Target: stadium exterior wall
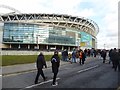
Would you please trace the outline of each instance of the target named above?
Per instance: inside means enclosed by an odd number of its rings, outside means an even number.
[[[5,16],[1,16],[1,20],[2,20],[4,24],[2,29],[3,37],[1,34],[2,38],[2,48],[13,49],[34,49],[47,50],[56,49],[61,50],[65,49],[72,50],[72,49],[77,47],[78,48],[84,49],[87,48],[96,48],[96,43],[97,41],[96,36],[99,30],[96,24],[93,24],[90,20],[86,19],[79,18],[66,15],[54,15],[53,13],[51,17],[51,15],[47,14],[25,14],[21,15],[17,14],[17,15],[10,16],[12,15]],[[37,17],[37,15],[42,18],[34,18],[36,17],[31,18],[33,15]],[[51,18],[52,17],[52,20]]]

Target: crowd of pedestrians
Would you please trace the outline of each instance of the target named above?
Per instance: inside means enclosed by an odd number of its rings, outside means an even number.
[[[113,66],[112,67],[116,72],[117,68],[119,72],[120,70],[120,49],[116,49],[116,48],[108,50],[104,49],[97,49],[91,48],[93,49],[85,49],[84,51],[80,49],[80,50],[75,49],[72,51],[73,52],[68,54],[68,51],[65,49],[62,53],[62,60],[65,61],[70,61],[71,63],[75,63],[79,62],[80,66],[82,63],[83,65],[86,59],[86,57],[91,57],[89,56],[94,57],[96,57],[97,54],[99,56],[99,60],[100,59],[104,60],[101,62],[106,63],[106,58],[108,53],[109,59],[109,63],[110,65],[111,61]]]
[[[112,67],[116,72],[117,68],[120,73],[120,49],[117,50],[115,47],[113,50],[112,48],[109,52],[109,65],[112,61]]]
[[[67,53],[69,52],[65,49],[66,50],[62,51],[62,60],[64,61],[68,61],[72,63],[76,63],[79,62],[80,66],[82,64],[83,65],[86,59],[86,57],[91,57],[89,56],[94,57],[96,57],[97,53],[98,54],[96,50],[93,48],[91,49],[84,49],[86,50],[78,49],[80,50],[76,49],[73,49],[72,53]]]
[[[120,73],[120,49],[117,50],[116,48],[109,50],[109,51],[104,49],[102,50],[98,49],[100,50],[96,50],[93,48],[91,49],[84,49],[86,50],[78,49],[80,50],[76,49],[73,49],[72,53],[68,53],[67,49],[63,50],[61,54],[62,56],[62,60],[64,61],[68,61],[72,64],[73,63],[79,63],[80,65],[84,65],[85,62],[87,57],[96,57],[97,54],[99,57],[99,59],[102,59],[104,64],[105,62],[106,64],[106,57],[108,52],[109,59],[109,63],[110,65],[112,61],[112,67],[116,72],[117,68]],[[37,58],[36,62],[37,70],[37,74],[35,80],[35,84],[39,83],[38,82],[38,79],[40,75],[41,75],[44,81],[46,81],[47,77],[45,77],[45,76],[42,69],[43,69],[43,67],[47,68],[46,62],[44,56],[42,52],[41,51]],[[53,56],[51,57],[52,71],[53,75],[53,79],[52,86],[55,86],[59,84],[56,82],[56,78],[59,70],[60,62],[60,58],[58,54],[58,51],[55,51]]]
[[[104,63],[106,62],[107,52],[108,54],[109,60],[108,58],[109,62],[107,63],[111,64],[112,62],[112,67],[116,72],[118,70],[120,73],[120,49],[119,49],[113,48],[115,49],[106,50],[104,49],[99,52],[100,54],[103,59],[103,63]]]

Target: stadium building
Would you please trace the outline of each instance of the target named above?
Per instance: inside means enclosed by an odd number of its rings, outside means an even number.
[[[99,30],[99,29],[96,23],[93,21],[89,19],[82,17],[73,16],[69,15],[61,14],[25,14],[21,13],[23,14],[12,14],[0,15],[0,22],[2,22],[2,44],[1,48],[6,49],[21,49],[23,50],[30,49],[49,50],[54,49],[61,50],[66,49],[71,50],[76,47],[83,49],[88,48],[96,48],[97,46],[97,40],[96,35],[98,34]]]

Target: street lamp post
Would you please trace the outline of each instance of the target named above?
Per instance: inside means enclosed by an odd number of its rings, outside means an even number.
[[[107,44],[104,44],[104,48],[105,50],[105,45]]]
[[[40,35],[35,35],[38,37],[36,37],[37,49],[39,49],[39,44],[38,41],[39,43],[38,38],[39,40],[38,36]]]

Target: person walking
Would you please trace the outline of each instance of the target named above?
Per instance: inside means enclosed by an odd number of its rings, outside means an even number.
[[[37,84],[38,82],[39,76],[41,75],[44,81],[48,78],[46,77],[45,76],[42,69],[43,69],[44,65],[46,69],[47,67],[46,62],[44,56],[42,52],[41,51],[37,58],[36,64],[37,70],[37,74],[35,80],[35,82],[33,83]]]
[[[113,56],[112,56],[114,64],[114,71],[118,70],[117,69],[117,67],[119,71],[119,51],[118,53],[116,48],[114,48],[114,51],[112,53]]]
[[[79,51],[76,51],[76,63],[79,62]]]
[[[86,56],[85,52],[82,52],[82,64],[84,64],[86,57]]]
[[[69,62],[72,64],[71,58],[72,56],[70,52],[68,55]]]
[[[108,56],[109,54],[109,64],[110,64],[112,60],[111,59],[111,54],[113,49],[110,49]]]
[[[115,64],[117,64],[116,60],[117,62],[116,57],[117,59],[116,54],[117,56],[116,52],[116,48],[114,48],[111,52],[111,60],[113,65],[112,68],[114,68],[116,71],[116,67]]]
[[[81,66],[82,63],[83,53],[82,49],[79,54],[79,62]]]
[[[68,61],[68,50],[66,48],[64,52],[65,60],[66,61]]]
[[[103,63],[105,63],[106,59],[106,54],[107,56],[106,51],[107,50],[103,49],[102,54],[103,59]]]
[[[75,48],[72,52],[72,62],[75,63],[76,63],[76,53]]]
[[[120,49],[118,49],[118,71],[120,72]],[[119,74],[120,74],[120,73],[119,73]]]
[[[55,51],[54,54],[51,59],[52,67],[52,71],[54,75],[53,74],[53,79],[52,86],[57,86],[59,84],[56,82],[56,78],[59,70],[60,62],[60,57],[58,55],[58,51]]]
[[[97,52],[94,48],[93,55],[94,53],[94,57],[96,57],[97,53]]]

